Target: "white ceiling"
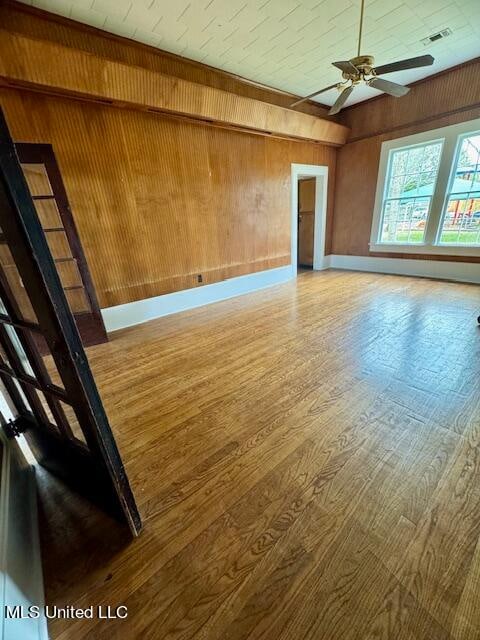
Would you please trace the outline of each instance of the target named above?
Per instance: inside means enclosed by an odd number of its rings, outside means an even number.
[[[299,95],[305,95],[340,80],[340,73],[329,62],[348,59],[356,55],[360,4],[359,0],[22,0],[26,3],[183,56],[273,87]],[[362,53],[375,55],[376,65],[431,52],[435,59],[434,66],[389,74],[388,79],[403,83],[409,83],[480,55],[480,0],[366,0]],[[373,89],[362,85],[354,91],[347,105],[379,94]],[[425,47],[420,40],[448,27],[453,35]],[[334,89],[318,97],[319,103],[332,104],[339,93]]]

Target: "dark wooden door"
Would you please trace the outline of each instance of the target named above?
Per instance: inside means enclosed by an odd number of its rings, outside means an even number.
[[[72,214],[60,171],[51,144],[16,143],[15,145],[24,175],[58,272],[68,303],[76,321],[84,346],[107,342],[107,336],[100,310],[93,283]]]
[[[298,264],[302,266],[313,266],[314,242],[315,206],[315,194],[316,178],[300,180],[298,184]]]
[[[4,118],[0,110],[0,226],[3,252],[8,256],[9,270],[0,267],[0,377],[4,395],[13,408],[16,418],[7,427],[12,437],[22,431],[38,462],[62,478],[75,489],[127,523],[134,535],[140,531],[141,522],[125,471],[86,357],[78,330],[44,232]],[[35,336],[42,336],[49,353],[41,355],[37,348]],[[15,288],[11,286],[12,278],[23,286]]]

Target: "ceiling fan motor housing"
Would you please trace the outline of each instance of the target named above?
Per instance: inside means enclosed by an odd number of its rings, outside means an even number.
[[[359,70],[360,74],[355,75],[343,72],[343,77],[347,79],[359,79],[358,76],[372,75],[375,61],[373,56],[364,55],[362,56],[358,56],[350,59],[351,64]]]

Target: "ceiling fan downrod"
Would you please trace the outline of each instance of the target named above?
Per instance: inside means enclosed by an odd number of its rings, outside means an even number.
[[[374,56],[361,54],[365,0],[361,0],[357,56],[349,60],[339,61],[331,63],[342,72],[342,81],[324,88],[296,101],[291,104],[292,108],[305,101],[334,88],[340,89],[340,94],[329,111],[329,115],[335,115],[341,110],[355,87],[361,83],[395,97],[401,97],[410,91],[409,87],[378,77],[383,74],[432,65],[435,59],[429,54],[390,63],[375,67]]]

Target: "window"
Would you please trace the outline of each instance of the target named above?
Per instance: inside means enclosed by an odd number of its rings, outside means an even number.
[[[431,143],[392,151],[389,160],[387,186],[383,206],[381,242],[421,243],[424,241],[425,230],[438,171],[443,141]]]
[[[446,245],[480,245],[480,132],[473,135],[463,137],[459,145],[454,169],[448,191],[439,242]]]
[[[383,143],[381,155],[370,247],[371,251],[480,255],[480,119]]]

